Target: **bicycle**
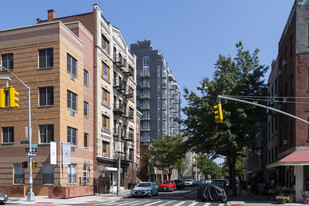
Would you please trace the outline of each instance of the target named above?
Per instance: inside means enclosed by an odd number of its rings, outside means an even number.
[[[309,193],[308,195],[309,191],[305,191],[303,192],[302,190],[301,192],[303,199],[303,203],[308,204],[309,204]]]

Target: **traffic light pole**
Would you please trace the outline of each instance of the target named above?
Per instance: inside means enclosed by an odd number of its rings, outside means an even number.
[[[243,100],[230,97],[221,95],[218,95],[218,99],[221,100],[219,99],[224,99],[240,102],[244,103],[249,104],[260,107],[270,110],[277,112],[290,117],[294,118],[303,122],[307,124],[309,124],[309,122],[305,120],[293,115],[274,108],[259,104]]]
[[[22,84],[27,88],[28,92],[28,128],[29,146],[29,151],[31,151],[32,139],[31,119],[31,103],[30,88],[30,84],[29,86],[27,85],[22,81],[13,73],[2,65],[0,65],[2,68],[3,69],[11,74]],[[29,191],[27,195],[27,201],[31,202],[35,201],[35,196],[33,192],[33,188],[32,169],[32,157],[30,154],[29,159]]]

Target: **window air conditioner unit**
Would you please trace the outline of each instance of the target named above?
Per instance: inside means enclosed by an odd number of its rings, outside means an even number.
[[[282,61],[282,66],[288,65],[287,64],[287,60],[286,59]]]
[[[287,140],[285,140],[283,142],[285,146],[287,144]]]
[[[107,153],[103,153],[103,157],[107,157]]]
[[[104,127],[103,130],[105,132],[109,132],[108,128]]]
[[[70,111],[71,116],[75,117],[75,111],[71,110]]]
[[[74,81],[75,79],[75,75],[71,74],[70,75],[70,79]]]
[[[104,106],[105,105],[108,105],[107,101],[103,101]]]

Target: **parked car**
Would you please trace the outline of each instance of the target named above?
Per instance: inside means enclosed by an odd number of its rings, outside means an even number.
[[[186,179],[185,182],[185,186],[194,186],[194,180],[192,179]]]
[[[172,180],[165,180],[165,182],[164,180],[162,184],[160,184],[159,192],[160,191],[172,191],[176,190],[176,185],[174,181]]]
[[[142,182],[138,184],[131,190],[132,197],[133,196],[149,196],[151,197],[155,195],[158,195],[159,190],[157,185],[153,182]]]
[[[1,204],[5,204],[8,200],[8,196],[5,194],[0,192],[0,202]]]
[[[203,188],[202,199],[201,197],[202,201],[219,201],[223,203],[226,203],[227,201],[227,196],[225,190],[220,187],[210,184],[206,184],[202,186]]]
[[[227,188],[227,182],[229,182],[225,179],[216,179],[212,180],[211,184],[219,187],[224,189],[225,191]]]
[[[180,180],[174,180],[175,184],[176,184],[176,188],[180,190],[186,189],[185,188],[185,187],[184,183]]]

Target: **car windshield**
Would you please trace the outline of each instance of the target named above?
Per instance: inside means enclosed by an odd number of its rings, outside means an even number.
[[[179,180],[174,180],[176,184],[177,183],[181,183],[181,181]]]
[[[151,183],[140,183],[135,187],[151,187]]]
[[[190,182],[194,180],[191,179],[187,179],[186,182]]]
[[[173,184],[173,182],[171,181],[163,181],[163,184]]]

